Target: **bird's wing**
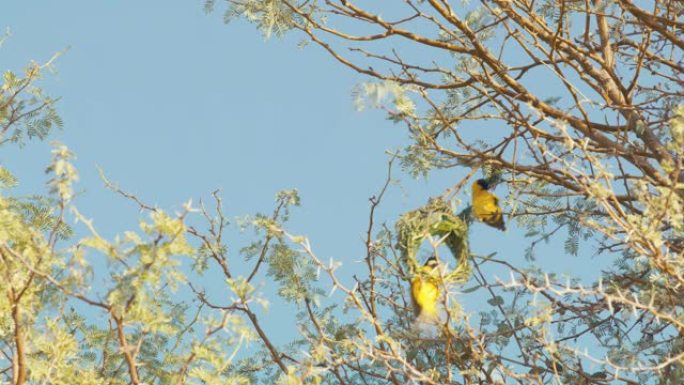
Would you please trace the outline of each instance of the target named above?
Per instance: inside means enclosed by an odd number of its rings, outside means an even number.
[[[500,207],[498,205],[498,200],[494,195],[490,195],[492,199],[486,202],[483,206],[487,213],[497,213],[501,211]]]

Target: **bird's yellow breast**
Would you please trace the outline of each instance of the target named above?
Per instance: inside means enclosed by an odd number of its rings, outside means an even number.
[[[501,213],[501,209],[498,205],[498,199],[491,193],[483,189],[477,184],[473,184],[472,193],[472,201],[473,213],[479,220],[486,220]]]
[[[412,297],[417,309],[421,316],[426,315],[431,316],[436,314],[437,302],[440,294],[436,282],[431,278],[417,276],[412,279],[411,285]]]

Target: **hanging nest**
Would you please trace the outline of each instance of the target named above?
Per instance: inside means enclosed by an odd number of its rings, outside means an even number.
[[[430,236],[443,238],[445,243],[457,261],[456,268],[445,277],[449,282],[464,283],[470,278],[471,272],[468,243],[468,225],[460,218],[452,213],[451,207],[443,200],[439,198],[430,200],[425,206],[409,212],[402,215],[396,225],[398,236],[398,246],[401,252],[401,257],[407,263],[412,274],[419,270],[420,265],[416,259],[417,251],[424,240]]]

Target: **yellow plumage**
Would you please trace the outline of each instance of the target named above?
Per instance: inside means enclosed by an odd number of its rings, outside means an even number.
[[[486,224],[503,231],[506,230],[502,211],[498,204],[498,198],[493,194],[488,191],[489,187],[485,180],[481,179],[472,184],[472,212],[475,217]]]
[[[439,274],[437,270],[438,264],[436,258],[432,255],[413,277],[411,281],[411,295],[415,313],[419,320],[434,320],[438,318],[437,305],[441,293],[438,286],[438,282]]]

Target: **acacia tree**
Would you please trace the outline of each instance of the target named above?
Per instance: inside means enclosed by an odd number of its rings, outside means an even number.
[[[237,252],[228,251],[228,233],[235,228],[222,209],[219,193],[173,216],[105,180],[106,185],[146,213],[139,227],[109,241],[74,207],[72,186],[77,180],[70,150],[60,144],[55,147],[47,194],[25,197],[11,195],[17,179],[6,167],[0,168],[0,272],[4,277],[0,299],[0,377],[11,384],[395,384],[680,384],[684,378],[683,305],[682,300],[684,229],[684,111],[682,107],[682,4],[672,0],[636,4],[630,1],[537,1],[507,0],[452,4],[444,0],[404,1],[391,7],[373,2],[248,0],[227,2],[226,19],[242,16],[255,23],[265,35],[295,33],[326,50],[338,62],[371,78],[357,90],[406,128],[412,143],[397,157],[409,173],[427,175],[434,168],[463,168],[465,177],[424,207],[402,215],[396,227],[375,217],[392,175],[371,202],[366,240],[365,271],[351,286],[337,272],[338,262],[320,260],[306,238],[286,231],[290,208],[300,203],[295,190],[278,193],[272,214],[255,214],[245,225],[254,229],[254,240]],[[503,205],[509,218],[530,237],[524,265],[511,262],[502,251],[468,249],[469,221],[464,188],[481,168],[509,191]],[[51,127],[60,124],[51,100],[33,85],[46,66],[31,64],[22,76],[6,71],[0,91],[1,143],[46,137]],[[441,271],[443,318],[427,331],[416,326],[406,287],[415,268],[414,245],[427,238],[435,249],[444,241],[458,259],[458,274]],[[590,279],[564,279],[540,269],[534,257],[539,241],[565,235],[566,257],[606,259],[613,265]],[[257,286],[266,275],[277,287],[279,298],[298,312],[295,340],[279,347],[262,323],[267,301]],[[468,296],[486,296],[493,310],[469,311],[458,303]],[[497,267],[509,280],[492,282],[485,270]],[[219,273],[225,286],[211,290],[202,284]],[[91,235],[76,239],[72,226],[83,226]],[[465,292],[454,297],[455,283],[469,282]],[[260,348],[254,353],[241,349],[249,341]],[[343,301],[325,296],[332,290],[342,294]]]
[[[309,309],[310,325],[305,338],[322,353],[330,383],[496,383],[568,383],[573,384],[636,383],[678,384],[684,379],[683,307],[681,289],[684,258],[684,191],[682,115],[684,43],[681,2],[664,0],[637,2],[626,0],[488,0],[484,1],[408,0],[391,4],[361,1],[227,0],[224,20],[242,17],[256,24],[265,36],[299,33],[307,43],[318,45],[343,66],[370,77],[357,93],[371,98],[397,122],[405,126],[412,142],[399,157],[406,169],[415,174],[427,174],[433,168],[464,167],[473,170],[444,195],[452,198],[479,167],[499,172],[507,189],[506,212],[531,237],[526,256],[533,260],[536,243],[566,233],[565,253],[576,256],[581,242],[587,255],[597,255],[613,264],[591,281],[561,279],[536,268],[534,262],[519,267],[502,258],[482,258],[470,253],[477,270],[496,263],[511,273],[511,281],[493,283],[477,272],[472,279],[491,296],[496,314],[455,314],[445,323],[454,330],[432,343],[402,337],[403,306],[401,285],[407,261],[397,256],[393,233],[383,233],[376,239],[368,236],[368,277],[346,293],[369,326],[364,336],[341,340],[330,333],[331,326]],[[389,103],[377,103],[385,95],[394,96]],[[217,5],[211,0],[204,3],[210,12]]]

